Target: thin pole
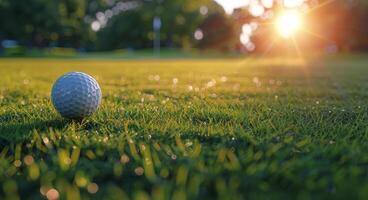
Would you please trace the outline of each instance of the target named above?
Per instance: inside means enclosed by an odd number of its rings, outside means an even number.
[[[153,43],[154,50],[154,54],[159,57],[160,55],[160,48],[161,44],[159,43],[161,43],[160,34],[161,24],[162,26],[160,17],[156,16],[155,18],[154,16],[153,23],[153,28],[155,33],[155,37]]]

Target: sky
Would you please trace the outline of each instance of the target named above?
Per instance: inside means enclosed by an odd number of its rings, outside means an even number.
[[[226,13],[231,14],[235,8],[238,8],[243,7],[249,5],[250,1],[251,0],[214,0],[218,3],[223,7],[226,12]]]
[[[223,7],[226,12],[226,13],[230,14],[232,13],[234,9],[242,7],[248,6],[256,8],[259,8],[259,5],[261,5],[267,8],[272,7],[275,1],[273,0],[214,0],[218,3]],[[296,7],[301,5],[306,1],[304,0],[283,0],[283,3],[285,7],[290,8]]]

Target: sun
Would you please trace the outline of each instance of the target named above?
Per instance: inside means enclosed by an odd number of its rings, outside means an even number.
[[[295,10],[288,10],[290,11],[285,11],[280,14],[277,18],[275,23],[276,29],[279,35],[284,38],[289,38],[295,35],[301,28],[303,24],[302,16],[301,16],[300,12],[299,12]]]

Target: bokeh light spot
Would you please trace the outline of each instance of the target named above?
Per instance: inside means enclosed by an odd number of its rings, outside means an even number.
[[[93,21],[95,22],[92,22],[91,26],[92,30],[96,32],[100,30],[101,26],[101,24],[97,21]]]
[[[304,3],[304,0],[284,0],[283,2],[285,7],[290,8],[294,8],[300,6]]]
[[[202,40],[204,36],[203,31],[201,29],[197,29],[194,34],[194,38],[197,40]]]
[[[48,190],[46,194],[47,199],[50,200],[55,200],[59,198],[59,193],[56,189],[52,188],[53,189]]]

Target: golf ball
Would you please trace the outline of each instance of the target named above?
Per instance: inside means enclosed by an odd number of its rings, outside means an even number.
[[[70,119],[82,119],[91,115],[97,110],[101,101],[101,90],[97,82],[94,78],[87,74],[80,72],[72,72],[64,75],[59,78],[54,84],[52,89],[51,96],[52,102],[57,111],[64,117]]]

